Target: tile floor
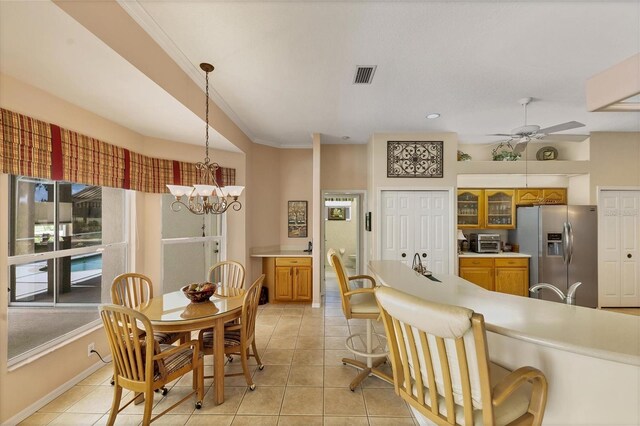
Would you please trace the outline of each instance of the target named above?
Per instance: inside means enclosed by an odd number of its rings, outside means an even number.
[[[255,391],[248,391],[243,376],[225,378],[225,402],[217,407],[212,402],[212,380],[205,380],[206,393],[202,410],[194,409],[195,397],[189,399],[153,424],[186,425],[212,424],[217,425],[412,425],[416,424],[407,405],[395,394],[391,385],[371,376],[352,393],[347,386],[358,371],[341,363],[342,357],[353,355],[344,349],[344,340],[350,333],[363,331],[365,325],[362,320],[345,320],[341,310],[339,296],[335,282],[328,276],[324,307],[315,309],[307,305],[266,305],[260,307],[256,328],[257,343],[265,368],[260,372],[253,361],[253,377],[257,387]],[[99,370],[25,420],[22,425],[103,425],[107,422],[113,389],[109,383],[112,371],[110,364]],[[191,390],[191,377],[187,376],[175,382],[166,396],[156,394],[153,412],[158,413]],[[137,425],[141,422],[143,405],[128,407],[117,416],[116,425]],[[238,361],[226,365],[228,372],[242,371]],[[207,357],[205,374],[212,374],[211,357]],[[375,329],[382,330],[381,324],[375,324]],[[122,401],[129,401],[125,394]]]

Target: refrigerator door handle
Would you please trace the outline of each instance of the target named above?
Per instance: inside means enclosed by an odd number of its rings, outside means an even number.
[[[564,221],[563,226],[562,246],[563,254],[562,252],[563,261],[564,265],[568,264],[569,258],[569,230],[568,223]]]
[[[574,248],[574,240],[573,229],[570,221],[567,223],[569,240],[568,243],[569,253],[568,257],[567,264],[570,264],[572,260]]]

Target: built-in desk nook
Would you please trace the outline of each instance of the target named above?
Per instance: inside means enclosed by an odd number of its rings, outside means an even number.
[[[262,271],[266,275],[264,285],[268,290],[269,303],[307,302],[311,302],[313,297],[312,274],[312,259],[311,254],[300,250],[277,250],[261,253],[252,254],[252,257],[258,257],[262,258]]]

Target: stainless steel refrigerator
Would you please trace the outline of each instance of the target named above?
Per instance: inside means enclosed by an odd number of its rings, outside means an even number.
[[[583,283],[576,291],[576,305],[596,308],[598,295],[597,280],[597,213],[596,206],[545,205],[532,207],[518,207],[516,229],[509,232],[509,241],[520,246],[520,253],[531,254],[530,267],[530,287],[539,283],[553,284],[566,294],[569,286],[578,281]],[[541,289],[537,295],[529,295],[546,300],[562,302],[557,294],[547,289]]]

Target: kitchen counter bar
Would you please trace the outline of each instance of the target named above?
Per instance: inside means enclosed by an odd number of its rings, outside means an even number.
[[[441,283],[432,281],[418,274],[399,261],[370,261],[370,268],[381,283],[429,301],[466,307],[484,315],[487,330],[506,336],[541,345],[585,355],[637,366],[640,366],[640,316],[627,315],[611,312],[488,291],[457,276],[451,275],[434,275]]]
[[[547,377],[549,389],[544,425],[640,425],[640,317],[488,291],[456,276],[435,274],[441,283],[432,281],[418,274],[399,261],[372,261],[369,268],[381,284],[390,286],[422,299],[452,305],[464,306],[484,315],[487,331],[489,354],[492,361],[512,370],[527,365],[539,368]]]

